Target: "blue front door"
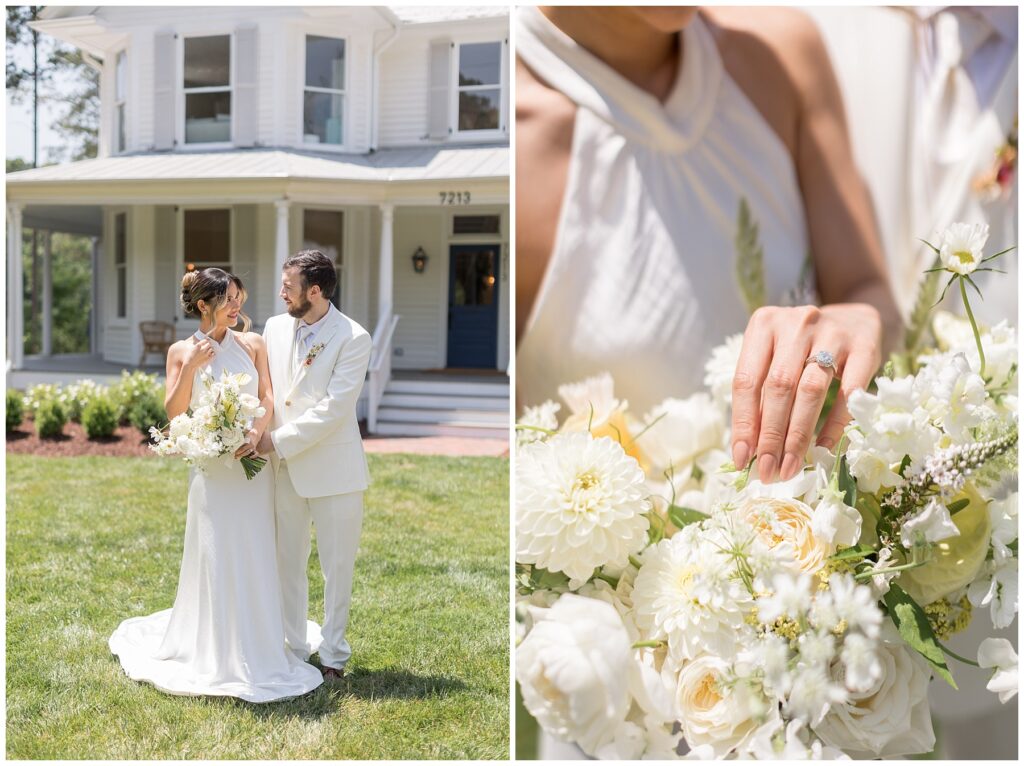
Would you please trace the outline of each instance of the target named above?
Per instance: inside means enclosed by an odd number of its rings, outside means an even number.
[[[497,362],[497,346],[500,245],[453,245],[450,249],[450,263],[447,362],[448,368],[478,368],[495,369]]]

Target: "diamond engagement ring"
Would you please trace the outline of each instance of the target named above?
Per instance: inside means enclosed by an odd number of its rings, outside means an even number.
[[[830,352],[822,350],[817,352],[805,361],[805,365],[815,361],[821,368],[831,370],[834,375],[838,375],[838,371],[834,357]]]

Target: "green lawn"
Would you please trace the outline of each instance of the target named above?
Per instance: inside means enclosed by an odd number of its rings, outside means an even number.
[[[229,699],[173,697],[125,677],[106,640],[122,619],[163,609],[174,603],[185,516],[187,470],[181,462],[148,458],[48,458],[7,455],[7,757],[11,759],[504,759],[509,758],[508,459],[399,455],[369,455],[373,483],[368,493],[348,634],[354,649],[346,682],[330,688],[321,687],[302,699],[260,706]],[[312,615],[322,615],[322,580],[314,551],[310,566]]]

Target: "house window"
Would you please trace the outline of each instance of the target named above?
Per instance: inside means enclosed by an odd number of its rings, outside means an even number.
[[[484,234],[496,235],[500,234],[500,215],[475,215],[471,216],[457,215],[453,217],[453,235],[471,234],[475,235]]]
[[[114,262],[116,278],[116,318],[125,318],[127,314],[127,278],[126,213],[119,213],[114,216]]]
[[[340,145],[344,142],[343,128],[345,69],[345,39],[306,35],[303,122],[303,139],[304,143]]]
[[[458,46],[458,82],[457,86],[458,104],[457,126],[459,132],[494,130],[500,129],[501,95],[502,44],[498,42],[462,44]]]
[[[305,209],[303,215],[303,249],[318,249],[334,262],[337,277],[336,290],[330,301],[337,307],[341,308],[343,265],[343,213],[339,211]]]
[[[126,92],[127,58],[125,50],[117,54],[115,69],[115,154],[126,150]]]
[[[184,39],[185,144],[193,144],[229,142],[231,138],[231,76],[230,67],[231,41],[229,35],[193,37]]]
[[[184,210],[184,230],[183,239],[185,266],[187,271],[201,270],[212,266],[231,272],[230,243],[230,226],[231,220],[230,209]]]

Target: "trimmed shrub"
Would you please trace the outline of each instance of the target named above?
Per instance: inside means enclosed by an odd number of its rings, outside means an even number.
[[[35,413],[35,425],[37,433],[41,438],[51,438],[63,434],[63,428],[67,421],[67,416],[62,404],[55,399],[44,399],[39,403]]]
[[[117,410],[117,416],[120,422],[127,423],[129,414],[137,402],[147,397],[155,397],[159,402],[163,400],[162,387],[157,381],[157,374],[148,374],[138,371],[130,373],[124,369],[120,380],[110,388],[109,394],[112,402]]]
[[[96,396],[84,409],[82,415],[82,424],[89,439],[93,439],[109,437],[113,435],[118,425],[117,409],[108,396]]]
[[[64,394],[66,408],[69,419],[74,422],[81,423],[83,410],[93,399],[106,393],[106,389],[90,379],[81,379],[70,385],[65,389]]]
[[[143,435],[148,436],[151,427],[159,428],[167,421],[166,412],[162,401],[151,395],[147,395],[135,402],[128,412],[128,419],[132,426],[139,430]]]
[[[18,428],[23,420],[24,414],[24,406],[23,397],[21,393],[15,389],[7,389],[6,396],[6,431],[9,432]]]
[[[57,384],[38,384],[28,388],[25,395],[24,404],[26,409],[32,417],[36,417],[39,409],[42,404],[46,402],[53,401],[62,405],[66,404],[65,400],[66,396]],[[66,408],[65,410],[65,423],[66,421]]]

